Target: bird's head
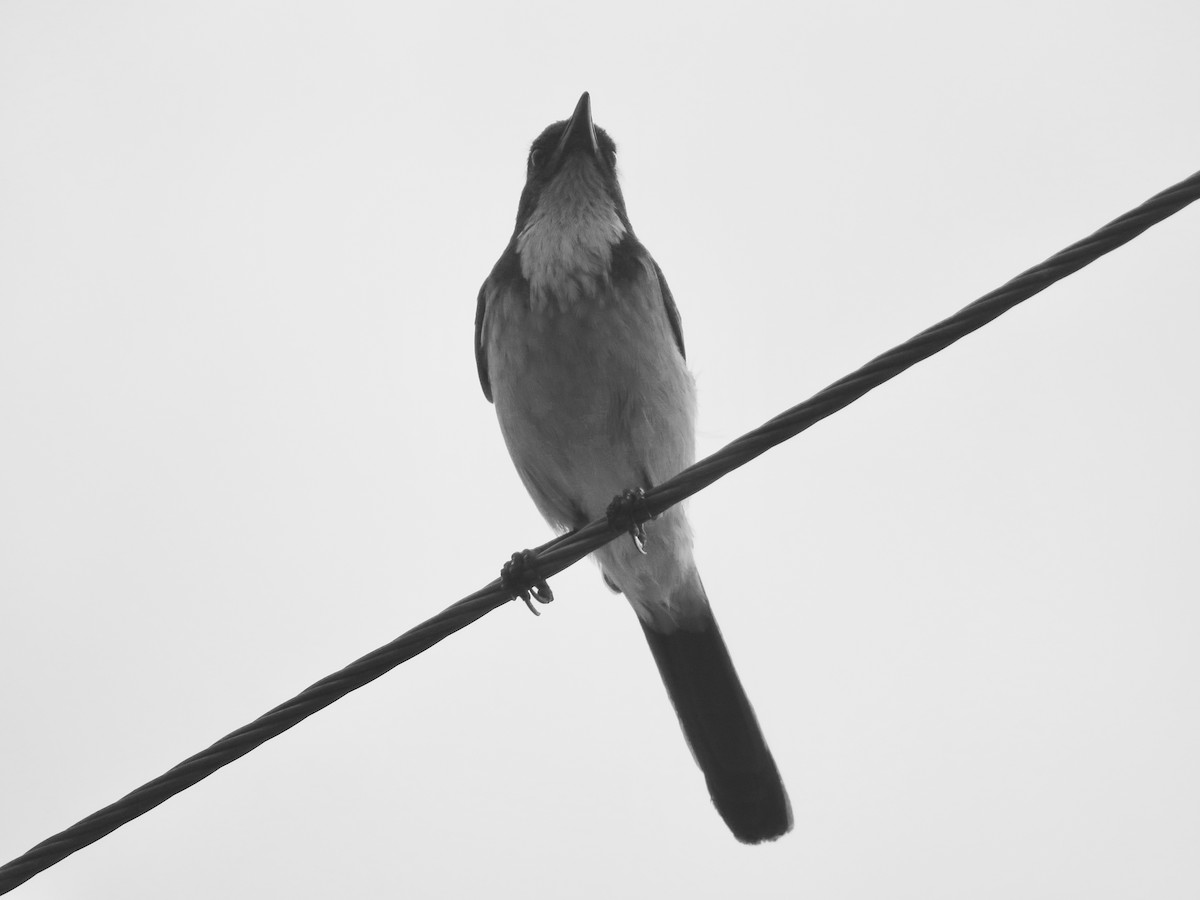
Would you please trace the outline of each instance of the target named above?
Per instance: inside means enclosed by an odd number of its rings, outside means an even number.
[[[528,154],[526,184],[522,194],[517,218],[519,231],[539,210],[544,213],[556,206],[577,206],[589,202],[605,205],[623,219],[625,215],[625,207],[616,172],[616,145],[607,133],[593,123],[589,93],[583,92],[570,119],[550,124],[534,141]]]
[[[589,93],[583,93],[570,119],[549,125],[534,141],[528,157],[526,182],[519,206],[514,237],[522,269],[529,279],[542,281],[567,275],[594,275],[607,266],[611,248],[631,231],[617,177],[615,144],[606,132],[593,124]]]

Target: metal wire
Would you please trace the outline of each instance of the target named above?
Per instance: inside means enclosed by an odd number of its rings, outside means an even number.
[[[1083,239],[855,371],[649,491],[636,518],[643,520],[658,514],[847,405],[873,389],[1003,314],[1014,306],[1121,245],[1200,198],[1199,171]],[[356,689],[362,687],[513,598],[498,579],[388,643],[309,687],[299,694],[110,805],[39,844],[0,868],[0,894],[7,893],[43,870],[139,816]],[[581,529],[539,546],[529,558],[539,578],[550,578],[617,536],[603,517]]]

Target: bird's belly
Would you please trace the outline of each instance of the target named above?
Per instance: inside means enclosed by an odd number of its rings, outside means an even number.
[[[661,308],[611,298],[534,311],[527,305],[514,303],[498,310],[490,330],[488,351],[495,404],[503,435],[518,471],[542,513],[556,525],[572,528],[601,514],[613,496],[626,489],[660,482],[693,462],[694,388]]]

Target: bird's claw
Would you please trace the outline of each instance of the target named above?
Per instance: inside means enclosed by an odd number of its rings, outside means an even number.
[[[510,560],[502,566],[500,579],[502,585],[513,597],[522,599],[534,616],[540,616],[540,612],[533,605],[533,599],[543,605],[554,601],[554,595],[547,582],[537,574],[531,560],[533,553],[528,549],[513,554]]]
[[[646,546],[648,539],[644,518],[650,518],[646,514],[645,492],[642,488],[626,489],[612,500],[606,512],[610,528],[619,531],[625,531],[630,535],[637,550],[643,555],[647,555]]]
[[[631,529],[631,536],[635,546],[639,553],[643,555],[647,555],[646,547],[647,535],[645,527],[643,523],[639,523]]]

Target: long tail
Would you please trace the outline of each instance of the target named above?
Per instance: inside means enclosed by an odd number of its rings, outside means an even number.
[[[695,759],[704,773],[712,801],[737,840],[751,844],[776,839],[790,830],[792,823],[790,804],[775,763],[762,734],[749,701],[741,685],[714,617],[703,598],[689,598],[688,607],[702,606],[705,614],[682,628],[664,634],[642,621],[644,632]]]

